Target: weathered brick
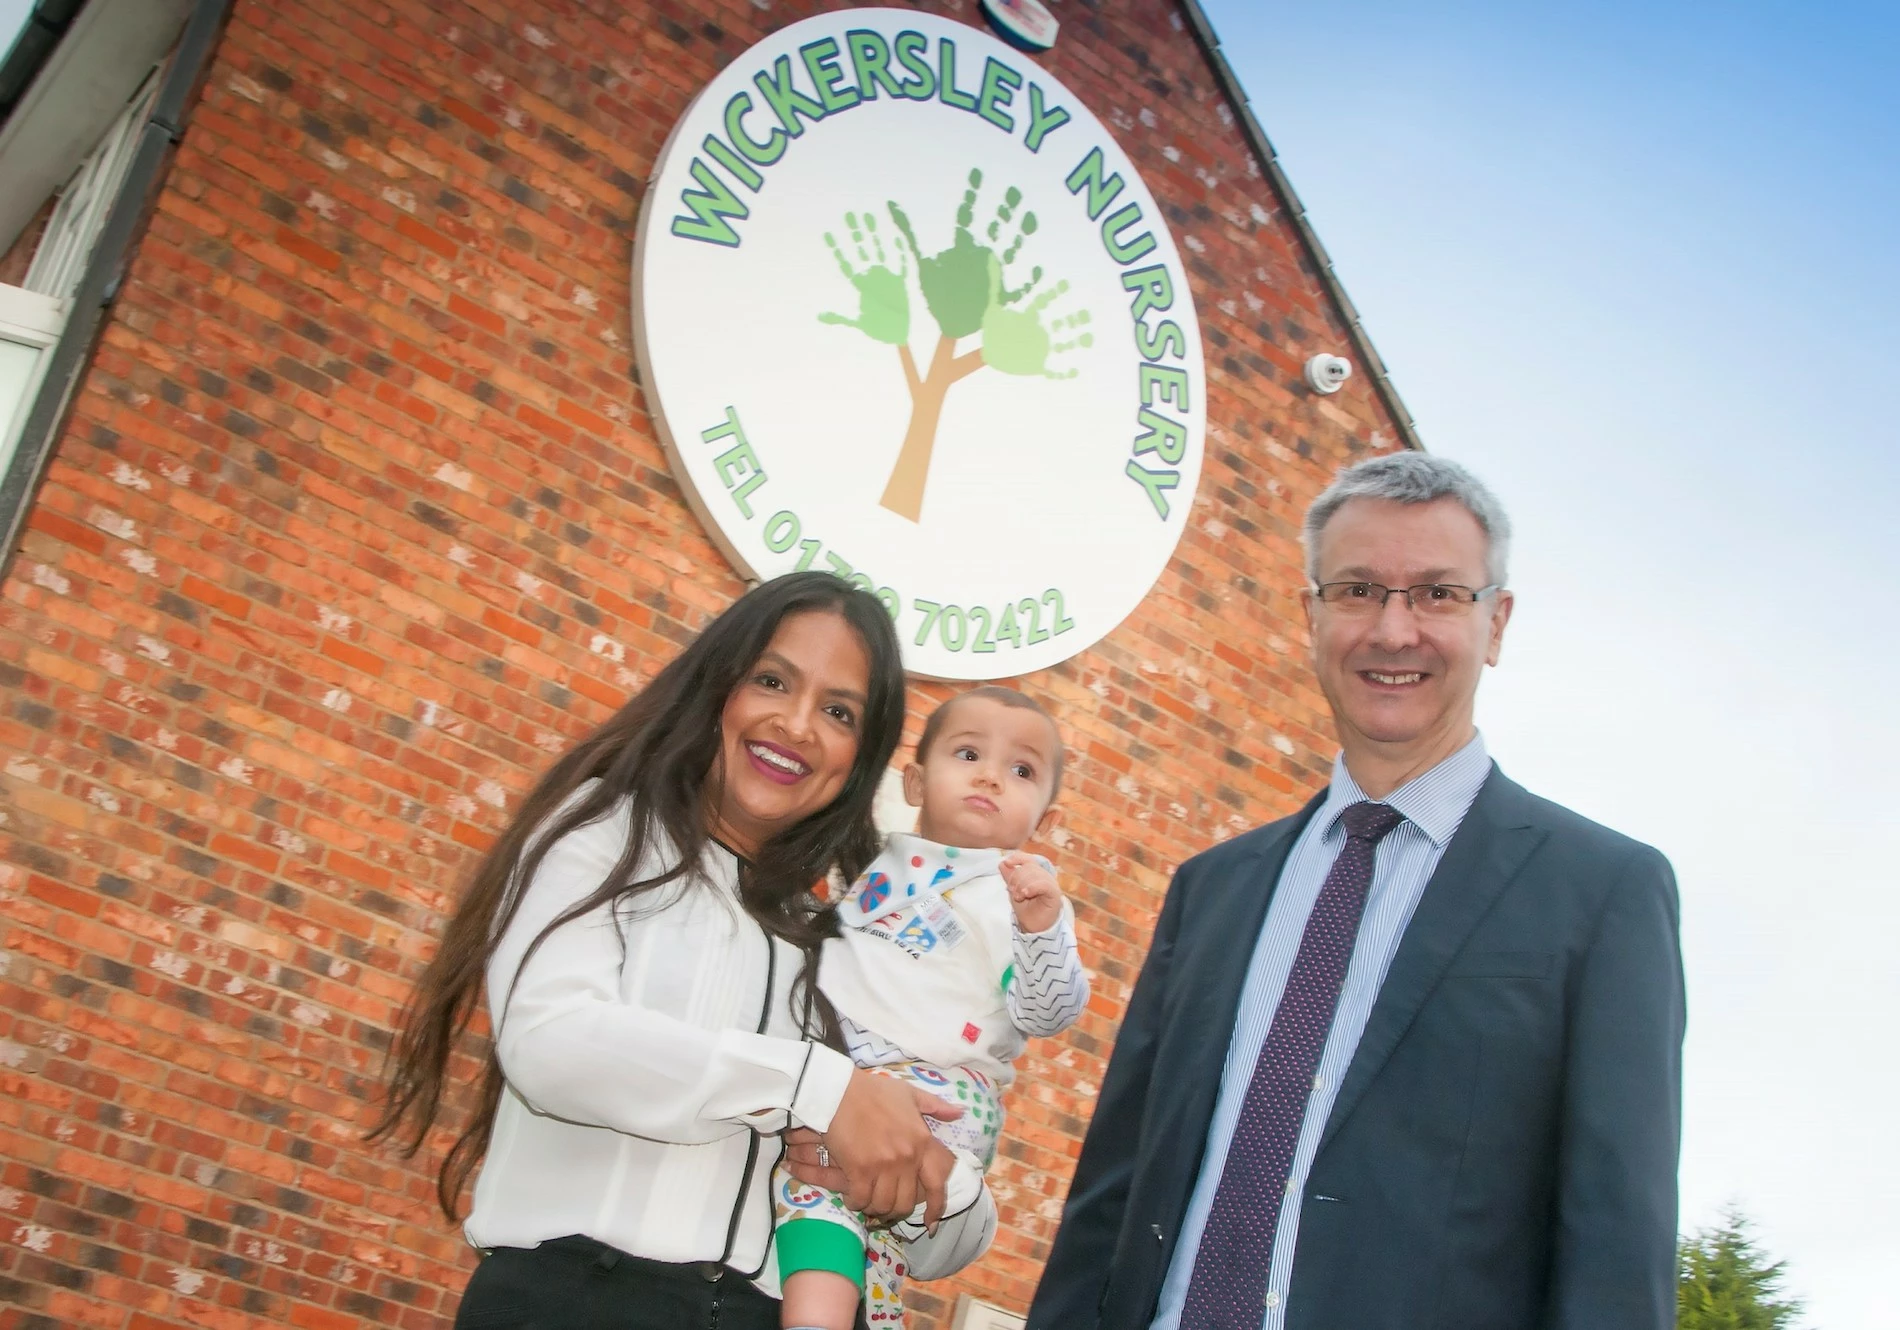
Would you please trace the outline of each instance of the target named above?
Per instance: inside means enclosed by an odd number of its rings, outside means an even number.
[[[673,119],[737,49],[834,1],[635,0],[621,6],[391,0],[375,5],[284,1],[236,6],[0,591],[0,745],[20,758],[0,782],[7,841],[0,1027],[28,1056],[4,1071],[3,1176],[53,1238],[44,1255],[18,1250],[0,1285],[19,1325],[447,1327],[472,1258],[432,1209],[428,1171],[361,1144],[366,1095],[401,1004],[464,875],[505,824],[505,810],[556,752],[607,716],[743,586],[688,511],[646,414],[627,343],[629,239],[639,191]],[[1073,760],[1059,860],[1098,985],[1079,1028],[1029,1050],[996,1173],[1006,1226],[991,1256],[961,1279],[914,1291],[919,1330],[943,1326],[960,1290],[1019,1309],[1032,1291],[1120,1014],[1173,866],[1213,841],[1295,807],[1326,775],[1326,707],[1303,670],[1298,530],[1303,505],[1336,468],[1398,437],[1364,374],[1327,400],[1299,386],[1305,357],[1348,345],[1347,331],[1168,0],[1128,0],[1073,16],[1045,62],[1118,131],[1182,240],[1208,350],[1210,431],[1201,489],[1174,561],[1130,620],[1090,651],[1025,682],[1059,710]],[[920,682],[910,698],[910,735],[950,686]],[[588,649],[596,632],[618,645],[621,662]]]

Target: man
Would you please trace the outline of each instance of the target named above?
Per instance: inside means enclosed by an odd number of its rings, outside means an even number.
[[[1177,871],[1122,1027],[1028,1326],[1035,1330],[1655,1330],[1673,1325],[1680,1068],[1684,1007],[1673,874],[1661,854],[1525,792],[1490,763],[1472,718],[1481,668],[1496,663],[1514,599],[1504,588],[1508,522],[1493,496],[1458,465],[1409,452],[1349,468],[1316,500],[1306,520],[1307,614],[1316,671],[1342,746],[1330,786],[1299,813],[1196,856]]]

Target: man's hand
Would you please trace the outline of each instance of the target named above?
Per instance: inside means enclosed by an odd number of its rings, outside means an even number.
[[[1038,857],[1016,850],[1000,861],[999,871],[1007,886],[1016,920],[1024,932],[1041,933],[1054,926],[1061,916],[1063,897],[1054,877]]]
[[[841,1194],[849,1207],[873,1218],[894,1220],[910,1216],[920,1200],[926,1205],[925,1222],[933,1225],[943,1212],[945,1185],[955,1157],[931,1135],[923,1119],[955,1120],[963,1110],[915,1087],[857,1069],[827,1132],[822,1136],[801,1128],[787,1132],[787,1168],[802,1181]]]

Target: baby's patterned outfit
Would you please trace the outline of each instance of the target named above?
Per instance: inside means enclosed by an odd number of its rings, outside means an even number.
[[[1014,1078],[1014,1064],[1031,1037],[1053,1035],[1071,1026],[1087,1005],[1090,984],[1077,952],[1072,913],[1066,901],[1058,921],[1043,933],[1024,933],[1016,923],[1008,890],[998,870],[1004,852],[941,845],[913,835],[897,834],[838,904],[842,935],[824,944],[818,984],[839,1015],[849,1052],[858,1065],[924,1088],[965,1110],[955,1121],[926,1120],[932,1132],[959,1157],[950,1190],[973,1201],[995,1152],[1003,1117],[999,1094]],[[773,1186],[777,1220],[773,1265],[761,1282],[772,1288],[787,1273],[817,1268],[864,1280],[866,1321],[873,1327],[902,1325],[901,1286],[906,1270],[902,1232],[869,1228],[836,1194],[804,1185],[781,1168]]]

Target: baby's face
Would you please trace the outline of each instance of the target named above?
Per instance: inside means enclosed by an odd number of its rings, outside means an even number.
[[[956,701],[931,749],[906,771],[905,783],[908,800],[921,808],[917,833],[932,841],[967,848],[1016,849],[1029,840],[1047,810],[1053,783],[1058,740],[1051,722],[1038,712],[983,697]]]

